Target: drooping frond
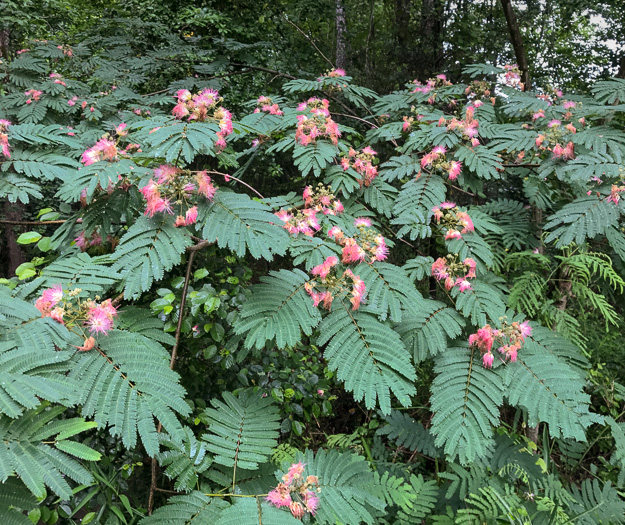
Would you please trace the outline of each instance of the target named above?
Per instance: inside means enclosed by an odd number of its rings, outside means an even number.
[[[77,402],[83,406],[82,413],[87,416],[92,416],[101,427],[109,426],[109,432],[114,436],[120,436],[125,446],[130,449],[136,446],[138,433],[147,452],[151,457],[158,452],[158,441],[154,419],[158,419],[174,440],[181,441],[184,435],[175,414],[187,415],[191,409],[184,400],[185,390],[179,383],[179,375],[169,368],[169,354],[159,343],[146,337],[128,332],[113,331],[106,336],[98,338],[98,346],[89,352],[77,352],[72,359],[72,369],[68,377],[78,385]]]
[[[608,480],[602,487],[598,479],[585,479],[581,485],[581,490],[574,485],[571,490],[574,500],[569,505],[572,516],[572,521],[583,525],[610,524],[621,524],[625,523],[625,503],[616,490]]]
[[[195,491],[186,495],[174,496],[168,500],[167,504],[159,508],[151,515],[140,521],[141,525],[185,525],[192,523],[195,525],[215,525],[221,515],[222,511],[230,506],[223,498],[216,498],[210,497],[198,491]],[[238,525],[242,525],[245,522],[240,521]]]
[[[260,349],[269,341],[275,338],[278,347],[282,348],[287,345],[292,346],[300,340],[302,331],[307,335],[311,335],[313,328],[317,326],[321,319],[318,309],[313,307],[313,302],[304,289],[304,285],[310,278],[306,273],[296,269],[292,271],[284,270],[277,272],[271,272],[269,276],[262,278],[263,282],[252,287],[252,294],[244,304],[239,317],[235,325],[235,333],[240,334],[247,334],[245,343],[248,348],[255,347]]]
[[[586,196],[577,199],[566,205],[557,212],[550,216],[549,220],[543,227],[547,230],[552,230],[545,240],[547,242],[556,241],[556,247],[560,248],[575,242],[580,245],[588,238],[593,238],[599,234],[603,234],[611,227],[616,225],[619,215],[617,207],[612,203],[600,199],[595,196]]]
[[[482,146],[478,146],[471,148],[462,145],[456,152],[456,158],[463,162],[466,167],[480,178],[487,180],[501,178],[498,169],[502,169],[501,164],[501,158],[489,148]]]
[[[490,321],[495,321],[505,314],[505,305],[499,290],[492,285],[478,279],[471,281],[471,289],[460,292],[458,288],[452,289],[452,295],[456,301],[456,309],[460,311],[466,318],[470,318],[472,323],[477,326],[483,326]]]
[[[474,259],[477,263],[477,268],[479,272],[484,272],[486,268],[494,266],[494,260],[491,246],[479,235],[475,233],[466,233],[460,238],[446,241],[446,245],[450,253],[457,253],[461,261],[468,257]]]
[[[404,264],[403,268],[407,273],[409,278],[413,281],[422,279],[426,276],[430,276],[432,264],[434,263],[434,258],[427,256],[418,256],[409,260]]]
[[[90,461],[100,460],[100,454],[94,450],[79,442],[70,440],[70,437],[96,426],[95,422],[85,422],[82,418],[58,419],[59,415],[65,411],[65,407],[46,408],[46,404],[42,404],[36,409],[25,412],[18,421],[0,415],[0,483],[6,481],[12,474],[17,474],[30,491],[38,498],[43,498],[46,494],[45,486],[49,487],[55,494],[64,499],[69,499],[72,495],[71,487],[64,478],[66,476],[79,483],[90,484],[93,480],[91,475],[74,457]]]
[[[202,440],[206,442],[206,448],[215,455],[213,459],[216,463],[230,467],[248,469],[255,469],[259,464],[268,460],[277,444],[279,424],[279,411],[270,398],[263,398],[258,394],[249,391],[241,393],[237,398],[227,391],[223,396],[224,402],[214,399],[210,402],[214,408],[207,408],[209,433],[203,435]]]
[[[294,148],[293,155],[294,163],[304,177],[311,173],[316,177],[320,176],[322,171],[330,164],[338,153],[337,146],[325,140],[318,140],[317,142],[304,146],[296,143]]]
[[[281,221],[273,214],[267,205],[250,199],[247,195],[220,191],[216,195],[214,202],[208,207],[201,207],[198,224],[202,225],[202,238],[211,242],[215,242],[221,247],[226,247],[241,256],[245,255],[247,250],[255,258],[273,259],[274,254],[283,255],[288,245],[289,240],[287,232],[279,225]]]
[[[125,280],[124,294],[126,298],[138,297],[141,293],[150,289],[154,281],[162,279],[166,271],[180,263],[181,255],[192,242],[184,228],[175,228],[170,218],[165,215],[153,218],[141,217],[131,226],[123,237],[114,254],[116,259],[112,269],[122,274]]]
[[[330,245],[317,237],[299,236],[292,240],[289,249],[290,253],[294,257],[293,264],[295,266],[304,263],[304,267],[308,271],[324,262],[327,257],[339,255],[341,250],[335,245]]]
[[[29,303],[4,295],[0,295],[0,303],[2,310],[0,317],[0,401],[0,412],[11,417],[21,416],[23,408],[33,409],[40,404],[40,398],[55,402],[63,402],[69,405],[74,404],[73,399],[76,386],[65,377],[72,353],[66,349],[72,344],[77,345],[82,344],[81,339],[50,318],[40,318],[40,312]]]
[[[219,520],[214,523],[214,525],[240,525],[244,524],[255,525],[300,525],[301,521],[297,519],[286,509],[279,509],[272,505],[264,501],[263,497],[255,498],[239,498],[233,505],[222,512]]]
[[[402,188],[393,207],[393,213],[396,217],[390,222],[401,227],[397,234],[398,238],[408,234],[411,240],[431,236],[430,217],[432,208],[439,205],[445,200],[446,188],[443,180],[440,176],[424,172],[419,178],[408,181]]]
[[[32,521],[27,516],[23,514],[23,511],[29,511],[37,506],[37,500],[28,490],[21,481],[12,476],[7,480],[0,484],[0,520],[6,525],[32,525]]]
[[[392,215],[392,210],[398,190],[389,184],[388,184],[380,177],[376,177],[368,187],[365,187],[363,195],[364,201],[381,214],[390,218]]]
[[[591,89],[596,100],[604,104],[612,104],[617,101],[625,102],[625,79],[619,78],[611,78],[607,80],[600,80],[595,83]]]
[[[118,311],[117,325],[118,329],[127,330],[131,332],[136,333],[154,340],[166,345],[172,346],[175,342],[175,338],[171,334],[164,332],[164,322],[152,315],[144,309],[132,306],[125,306]]]
[[[175,481],[174,488],[176,491],[185,492],[191,491],[197,487],[198,479],[198,475],[206,471],[212,463],[212,459],[207,454],[206,445],[202,442],[197,440],[190,428],[184,427],[184,439],[182,443],[177,442],[170,440],[166,434],[160,434],[160,444],[167,449],[162,451],[155,456],[158,462],[164,469],[164,474],[169,478]]]
[[[387,182],[404,179],[416,175],[421,169],[420,161],[418,157],[414,157],[410,155],[403,155],[401,156],[391,157],[388,161],[381,165],[380,173],[380,177]]]
[[[107,266],[112,262],[109,256],[92,257],[85,253],[81,253],[74,256],[59,259],[48,266],[41,272],[42,286],[52,286],[58,283],[62,284],[63,288],[79,288],[88,294],[95,295],[102,295],[116,282],[121,279],[121,275]]]
[[[389,415],[385,417],[386,424],[377,431],[377,435],[385,435],[399,446],[403,446],[410,451],[416,451],[427,456],[434,457],[441,457],[441,450],[434,445],[434,436],[419,422],[414,419],[408,414],[402,411],[393,410]]]
[[[453,340],[460,335],[465,324],[464,319],[454,310],[437,301],[427,299],[411,306],[406,313],[403,320],[395,329],[408,349],[412,350],[414,363],[421,362],[446,350],[448,346],[448,338]]]
[[[470,463],[477,457],[483,457],[493,441],[492,428],[499,423],[499,408],[502,404],[504,391],[502,381],[497,369],[487,369],[483,367],[478,351],[473,348],[450,348],[438,357],[435,367],[436,376],[431,388],[432,395],[431,400],[433,415],[431,431],[436,435],[436,446],[444,447],[445,453],[452,459],[458,457],[462,464]]]
[[[470,494],[465,500],[467,507],[459,510],[456,523],[461,524],[476,525],[489,522],[498,521],[498,518],[510,520],[514,518],[520,518],[527,513],[520,514],[518,510],[522,507],[521,500],[515,493],[513,487],[507,486],[505,492],[498,492],[494,487],[483,487],[479,488],[478,492]]]
[[[57,193],[57,197],[68,202],[75,202],[80,200],[82,190],[86,188],[86,197],[89,202],[98,189],[107,190],[110,185],[115,186],[119,180],[119,176],[127,176],[133,179],[149,172],[148,170],[136,164],[131,159],[122,159],[116,162],[100,161],[87,166],[83,166],[64,178],[63,183]]]
[[[433,509],[437,502],[439,497],[439,489],[435,480],[431,480],[425,481],[422,475],[415,476],[413,473],[410,478],[410,488],[415,499],[408,505],[400,510],[398,514],[399,524],[412,524],[421,522]]]
[[[305,464],[304,477],[311,475],[317,476],[319,480],[319,507],[315,516],[316,522],[320,525],[333,525],[338,521],[346,525],[358,525],[364,523],[371,524],[375,523],[375,514],[385,509],[385,502],[377,496],[376,483],[373,475],[363,457],[345,453],[340,453],[335,450],[328,451],[320,450],[315,454],[308,449],[304,454],[298,455],[295,460]]]
[[[549,348],[549,340],[542,335],[542,340],[539,344],[531,337],[527,338],[518,356],[518,362],[509,364],[503,369],[502,379],[506,387],[506,396],[511,404],[523,406],[527,411],[530,424],[534,425],[541,421],[548,424],[551,436],[556,437],[572,438],[581,441],[585,441],[585,429],[593,423],[602,421],[602,417],[589,412],[590,397],[583,392],[584,382],[578,370],[571,368],[564,359],[560,359],[556,354],[557,350],[546,353],[545,348]]]
[[[381,320],[386,320],[388,316],[393,321],[398,322],[402,321],[402,309],[415,308],[423,302],[421,295],[402,268],[385,262],[378,262],[374,264],[359,264],[353,271],[365,282],[367,294],[366,298],[367,310],[378,314]]]
[[[381,323],[375,315],[359,311],[353,312],[340,299],[334,306],[331,314],[324,319],[319,327],[320,335],[317,342],[321,345],[327,344],[324,353],[329,369],[337,371],[337,378],[345,382],[346,389],[352,392],[356,400],[360,401],[364,398],[367,408],[376,408],[376,398],[383,413],[390,414],[391,404],[390,392],[394,394],[402,405],[409,406],[411,396],[417,392],[413,383],[417,378],[414,369],[410,363],[410,356],[397,333],[385,324]]]
[[[7,198],[9,202],[14,203],[19,201],[27,205],[30,201],[30,197],[34,197],[36,199],[40,199],[44,196],[41,192],[41,187],[37,184],[24,177],[9,173],[0,172],[0,197]]]

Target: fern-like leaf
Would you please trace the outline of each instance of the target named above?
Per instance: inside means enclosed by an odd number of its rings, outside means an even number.
[[[244,256],[247,249],[254,258],[261,257],[268,260],[272,260],[274,254],[283,255],[288,245],[289,239],[285,229],[280,226],[280,222],[267,205],[253,200],[246,195],[220,191],[210,207],[202,208],[199,222],[202,226],[202,237],[210,242],[215,242],[221,247],[226,247],[235,252],[240,256]]]
[[[375,408],[377,399],[383,413],[390,413],[391,405],[390,392],[394,394],[403,406],[410,404],[410,396],[416,393],[414,383],[416,375],[408,353],[396,332],[378,320],[376,316],[366,312],[353,312],[340,299],[333,309],[332,313],[326,317],[319,327],[320,334],[318,344],[323,345],[327,343],[324,355],[331,370],[336,370],[338,379],[344,381],[347,389],[353,392],[356,400],[364,399],[367,408]]]
[[[470,463],[477,457],[483,457],[493,441],[491,428],[499,423],[499,408],[503,402],[503,387],[501,378],[495,369],[484,369],[478,352],[473,348],[450,348],[438,358],[435,367],[436,377],[431,388],[432,395],[431,400],[433,415],[431,431],[437,436],[434,444],[444,448],[445,453],[452,458],[458,457],[462,464]]]
[[[189,494],[176,496],[169,499],[167,504],[157,509],[152,515],[145,518],[139,523],[142,525],[185,525],[192,523],[195,525],[215,525],[222,512],[230,506],[223,498],[216,498],[210,497],[197,490]]]
[[[125,279],[124,295],[128,298],[138,297],[142,292],[150,289],[154,281],[162,279],[165,271],[180,263],[181,255],[192,242],[184,229],[174,227],[170,217],[164,216],[149,218],[144,216],[139,218],[128,230],[122,239],[114,254],[116,261],[111,269],[122,274]]]
[[[288,271],[281,270],[277,272],[271,272],[269,276],[263,278],[263,283],[256,285],[252,287],[252,294],[244,304],[239,317],[235,325],[235,333],[240,334],[247,333],[245,343],[248,348],[255,347],[260,349],[269,341],[275,338],[279,348],[295,345],[301,338],[301,332],[310,335],[321,319],[318,309],[313,307],[313,302],[304,289],[304,285],[309,279],[308,275],[299,270]]]
[[[81,386],[76,401],[83,406],[82,414],[93,417],[102,428],[110,425],[109,432],[115,436],[120,436],[125,446],[130,449],[136,446],[138,433],[147,452],[151,457],[158,452],[158,442],[154,418],[158,419],[173,439],[180,442],[185,434],[173,411],[186,416],[191,409],[184,400],[185,390],[178,384],[179,376],[169,368],[170,355],[160,344],[143,336],[127,332],[111,331],[109,335],[98,339],[98,347],[88,352],[77,352],[72,360],[72,369],[68,378]]]
[[[386,424],[377,431],[377,435],[385,435],[399,446],[403,447],[410,451],[416,451],[427,456],[434,457],[441,457],[441,450],[434,443],[435,438],[422,424],[411,417],[405,412],[393,410],[389,415],[385,417]]]
[[[206,410],[210,433],[202,435],[202,440],[206,442],[207,449],[215,455],[214,459],[216,463],[230,467],[248,469],[255,469],[259,464],[268,460],[277,444],[279,421],[279,411],[270,398],[263,398],[258,394],[249,391],[240,394],[238,398],[227,392],[223,396],[224,402],[217,400],[210,401],[213,407]]]

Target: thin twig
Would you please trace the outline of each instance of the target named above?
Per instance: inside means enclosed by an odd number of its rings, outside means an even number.
[[[310,37],[301,29],[285,15],[283,15],[283,17],[286,21],[297,29],[313,46],[317,51],[332,67],[333,68],[335,67],[334,63],[327,58],[321,51]]]
[[[191,273],[192,264],[196,253],[211,244],[207,240],[202,240],[197,244],[187,248],[189,255],[179,311],[178,322],[175,334],[175,340],[170,361],[170,369],[173,370],[177,356],[180,340],[187,294]],[[148,503],[148,515],[152,514],[154,502],[154,495],[157,488],[157,470],[158,464],[156,458],[153,456],[151,467],[151,480]],[[162,423],[159,421],[157,431],[159,434],[162,430]]]
[[[27,226],[45,225],[62,224],[68,221],[64,220],[40,221],[19,221],[3,219],[0,219],[0,224]]]
[[[218,171],[210,170],[205,171],[210,174],[216,174],[224,176],[225,180],[232,179],[242,184],[252,191],[262,199],[264,199],[264,197],[254,188],[250,185],[235,176],[224,173]]]

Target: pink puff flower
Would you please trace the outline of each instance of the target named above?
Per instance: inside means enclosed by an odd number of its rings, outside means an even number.
[[[483,364],[485,368],[492,368],[493,363],[494,361],[494,357],[492,353],[488,352],[489,353],[486,353],[482,356]]]
[[[456,180],[461,172],[462,168],[462,163],[457,161],[451,161],[449,171],[448,169],[448,174],[449,180]]]
[[[455,229],[451,229],[446,232],[445,236],[445,240],[452,240],[461,239],[462,237],[461,233]]]
[[[186,213],[185,218],[186,225],[196,224],[198,215],[198,210],[197,206],[192,206],[194,207],[189,208]]]
[[[47,302],[49,302],[52,306],[57,304],[61,300],[63,296],[63,292],[61,284],[54,285],[54,287],[44,290],[42,294],[42,299]]]
[[[371,219],[363,217],[358,217],[360,218],[356,218],[354,223],[356,227],[362,226],[365,227],[371,227],[372,223]]]
[[[524,338],[527,337],[531,336],[532,331],[532,327],[530,326],[528,321],[524,321],[524,322],[519,324],[519,329],[521,333],[521,334]]]

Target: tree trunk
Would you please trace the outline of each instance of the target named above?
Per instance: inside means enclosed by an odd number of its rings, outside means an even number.
[[[515,54],[518,66],[521,72],[521,80],[525,90],[531,89],[531,82],[527,57],[525,48],[517,19],[512,5],[511,0],[500,0],[503,8],[512,44]]]
[[[442,38],[444,7],[442,0],[423,0],[422,3],[420,27],[420,47],[417,68],[420,80],[425,80],[440,72],[442,66],[443,50],[443,40]]]
[[[414,74],[412,63],[412,47],[413,39],[410,34],[411,0],[395,0],[395,16],[396,56],[401,69],[405,68],[406,77],[412,78]],[[408,78],[404,78],[403,80],[408,80]]]
[[[344,6],[342,0],[335,0],[336,12],[336,67],[344,69],[347,65],[346,33],[346,20]]]
[[[619,63],[619,69],[616,75],[617,78],[625,79],[625,56],[621,56]]]

